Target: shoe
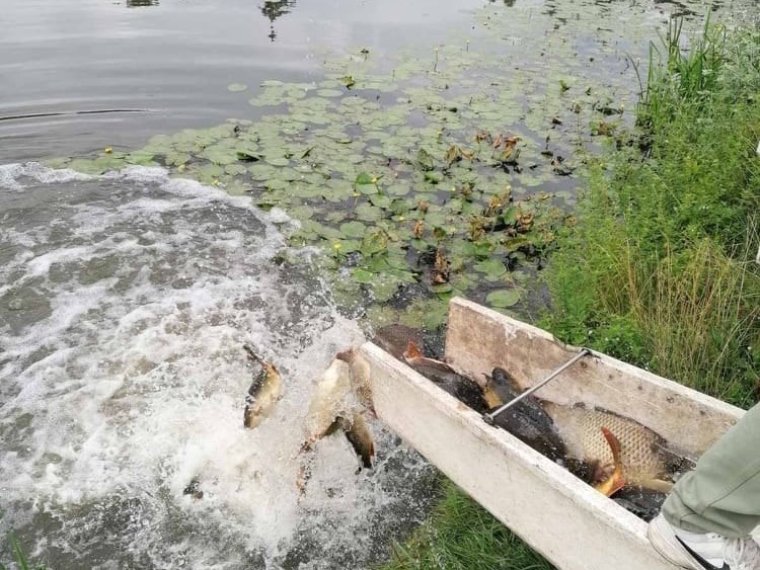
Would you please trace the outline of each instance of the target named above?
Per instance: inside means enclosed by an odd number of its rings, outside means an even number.
[[[760,570],[760,546],[750,537],[738,539],[730,539],[714,533],[701,534],[684,531],[673,526],[660,514],[650,522],[647,534],[650,542],[656,551],[671,563],[683,568],[693,570]]]

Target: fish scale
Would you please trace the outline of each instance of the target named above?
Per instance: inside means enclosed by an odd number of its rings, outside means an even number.
[[[544,409],[552,419],[558,432],[567,446],[568,455],[573,458],[589,462],[598,461],[601,467],[611,466],[613,462],[612,452],[600,428],[605,427],[616,436],[621,445],[621,460],[626,479],[631,484],[638,484],[646,487],[666,489],[669,485],[664,479],[670,478],[670,468],[675,456],[665,448],[665,440],[653,431],[635,421],[605,410],[585,408],[580,406],[564,406],[549,402],[543,402]]]

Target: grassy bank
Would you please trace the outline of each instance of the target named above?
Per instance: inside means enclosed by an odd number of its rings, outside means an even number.
[[[386,568],[397,570],[431,570],[436,569],[459,570],[473,569],[514,570],[550,570],[551,566],[527,547],[484,509],[459,490],[454,484],[447,481],[443,484],[441,502],[431,517],[406,544],[396,548],[393,563]]]
[[[637,114],[638,130],[615,140],[614,148],[591,165],[588,189],[580,203],[575,222],[563,232],[546,274],[554,303],[541,324],[567,342],[593,347],[744,407],[757,401],[757,378],[760,367],[760,279],[754,259],[758,246],[760,191],[760,157],[756,151],[760,137],[760,32],[751,29],[726,35],[722,29],[710,27],[685,50],[680,24],[674,22],[662,44],[652,48],[652,63]],[[384,570],[415,569],[523,569],[552,568],[455,487],[449,484],[436,514],[394,557]]]
[[[553,257],[548,277],[555,307],[544,320],[545,326],[568,342],[593,347],[735,404],[747,406],[756,401],[757,372],[760,367],[760,285],[755,257],[758,246],[758,217],[760,201],[760,159],[756,151],[760,134],[760,33],[746,30],[727,36],[720,28],[710,28],[684,52],[679,24],[673,24],[658,53],[663,57],[661,65],[652,67],[637,116],[641,132],[617,143],[622,147],[592,166],[588,192],[581,204],[576,225],[565,232],[561,247]]]

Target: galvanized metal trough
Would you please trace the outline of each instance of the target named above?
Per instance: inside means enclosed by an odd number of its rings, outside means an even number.
[[[645,523],[505,431],[488,425],[481,416],[375,345],[367,342],[361,349],[370,366],[374,403],[377,413],[386,424],[517,535],[561,570],[674,570],[649,546]],[[630,417],[665,437],[676,449],[695,459],[741,417],[743,410],[597,352],[580,360],[539,392],[541,398],[564,404],[584,402]],[[531,386],[574,355],[579,349],[563,345],[546,332],[463,299],[451,300],[445,353],[447,361],[460,372],[474,378],[490,372],[496,365],[507,369],[522,385]]]

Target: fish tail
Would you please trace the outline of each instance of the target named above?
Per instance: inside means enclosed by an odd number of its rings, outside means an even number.
[[[243,344],[243,348],[246,352],[250,361],[258,363],[263,366],[266,366],[267,364],[261,357],[257,355],[252,347],[248,344]]]
[[[256,410],[252,402],[246,405],[244,412],[244,427],[249,429],[255,427],[255,420],[257,416]]]

